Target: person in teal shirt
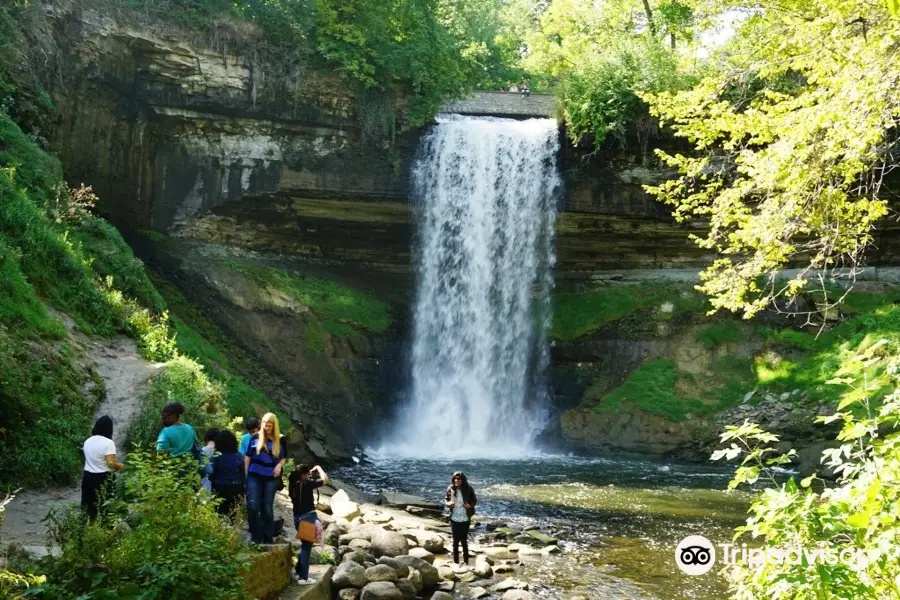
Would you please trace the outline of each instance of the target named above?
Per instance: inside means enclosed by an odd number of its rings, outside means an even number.
[[[242,455],[246,455],[248,449],[249,449],[251,438],[257,436],[260,426],[260,422],[258,418],[254,417],[249,417],[245,422],[246,433],[242,437],[240,444],[239,451]]]
[[[196,435],[192,425],[180,422],[180,417],[184,412],[184,405],[176,402],[167,404],[162,411],[163,428],[160,432],[156,444],[157,452],[172,457],[179,457],[192,452],[196,443]]]

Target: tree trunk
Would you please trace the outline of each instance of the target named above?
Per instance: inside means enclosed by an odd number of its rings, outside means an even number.
[[[655,37],[657,32],[655,24],[653,18],[652,10],[649,3],[649,0],[643,0],[643,5],[648,22],[649,32],[650,30],[651,35]]]

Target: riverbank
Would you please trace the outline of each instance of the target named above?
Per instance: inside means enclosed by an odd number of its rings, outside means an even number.
[[[478,519],[502,522],[516,529],[538,527],[558,540],[559,553],[539,554],[520,550],[515,557],[516,579],[528,582],[531,592],[546,600],[676,600],[720,600],[727,595],[727,582],[714,572],[702,577],[685,576],[674,563],[674,548],[687,535],[703,534],[715,543],[730,542],[735,526],[745,522],[750,494],[724,491],[733,470],[714,464],[701,465],[668,461],[653,457],[613,456],[591,458],[537,454],[510,460],[446,460],[398,459],[388,456],[374,456],[360,465],[333,470],[336,477],[350,482],[374,496],[385,489],[440,500],[450,472],[463,469],[479,495]],[[511,541],[491,539],[491,532],[476,529],[472,540],[487,546]]]

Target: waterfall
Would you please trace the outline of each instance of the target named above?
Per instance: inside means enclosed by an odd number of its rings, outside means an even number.
[[[444,116],[422,141],[421,156],[412,173],[418,223],[416,247],[417,288],[414,308],[410,398],[399,417],[390,453],[426,457],[491,457],[518,456],[533,450],[533,441],[546,422],[547,393],[544,378],[549,360],[548,333],[550,323],[556,192],[561,184],[555,159],[559,148],[557,123],[548,119],[516,120],[451,116]]]

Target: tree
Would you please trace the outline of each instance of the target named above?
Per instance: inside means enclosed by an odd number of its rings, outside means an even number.
[[[708,233],[694,237],[698,245],[722,255],[703,272],[701,289],[710,295],[714,309],[729,309],[750,317],[779,298],[792,299],[816,280],[824,289],[829,279],[854,276],[863,263],[864,250],[871,244],[873,227],[889,211],[882,197],[884,177],[897,165],[897,121],[900,111],[900,69],[896,68],[900,41],[900,21],[892,16],[883,0],[822,0],[785,3],[778,0],[699,0],[695,8],[711,16],[751,9],[715,69],[690,90],[643,95],[655,116],[693,144],[695,152],[689,155],[657,151],[664,161],[680,170],[680,177],[649,190],[671,206],[678,221],[701,218],[709,221]],[[799,267],[799,274],[783,277],[786,268]]]

